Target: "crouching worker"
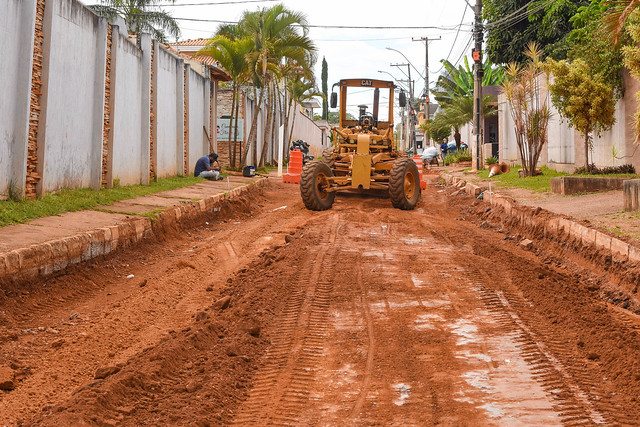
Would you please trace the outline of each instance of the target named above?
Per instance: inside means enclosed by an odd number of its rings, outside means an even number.
[[[220,175],[220,166],[218,162],[218,156],[215,152],[198,159],[195,165],[194,174],[195,177],[200,177],[205,178],[209,180],[221,180],[222,178]],[[216,166],[213,165],[215,162]]]

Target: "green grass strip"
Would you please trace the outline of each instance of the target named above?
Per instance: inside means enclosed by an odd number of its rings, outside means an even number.
[[[556,171],[545,166],[541,166],[542,174],[532,177],[519,178],[518,171],[522,166],[518,165],[512,167],[509,173],[497,175],[490,178],[488,178],[489,173],[488,169],[481,170],[478,175],[481,179],[489,179],[494,182],[499,186],[510,188],[521,188],[541,193],[550,191],[550,179],[556,177],[567,176],[568,174]]]
[[[93,209],[97,206],[110,205],[118,201],[134,198],[169,190],[181,188],[205,181],[203,178],[194,177],[189,175],[159,179],[147,185],[136,185],[120,186],[109,189],[94,190],[90,189],[65,189],[52,194],[48,194],[37,200],[25,200],[18,202],[10,200],[0,202],[0,227],[12,224],[24,223],[34,219],[48,216],[59,215],[65,212]]]

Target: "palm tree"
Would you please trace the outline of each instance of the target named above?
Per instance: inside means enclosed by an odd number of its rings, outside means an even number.
[[[125,21],[128,27],[129,34],[138,35],[143,32],[150,33],[157,40],[166,44],[167,40],[165,33],[173,37],[177,40],[180,35],[180,29],[175,19],[165,11],[158,9],[164,3],[174,3],[176,0],[100,0],[100,4],[97,4],[88,6],[93,12],[108,19],[111,23],[115,23],[118,17],[122,17]]]
[[[319,92],[314,81],[313,80],[309,80],[303,77],[295,80],[289,80],[287,87],[290,94],[290,107],[295,107],[295,104],[301,104],[312,99],[316,96],[322,96],[321,92]],[[295,122],[295,115],[293,115],[291,126],[288,139],[289,141],[292,139],[293,129]]]
[[[450,62],[446,60],[441,61],[446,71],[446,72],[440,75],[437,81],[435,89],[431,91],[440,105],[444,105],[456,96],[469,96],[473,95],[474,83],[474,73],[468,61],[467,57],[464,57],[464,67],[461,65],[457,68]],[[483,65],[484,74],[482,84],[484,86],[488,86],[501,85],[504,79],[504,69],[500,66],[496,66],[487,58]]]
[[[314,44],[307,35],[306,18],[302,14],[288,10],[281,4],[268,9],[262,9],[256,12],[246,12],[241,21],[244,32],[252,37],[254,44],[253,51],[249,53],[248,59],[253,77],[254,88],[259,88],[249,137],[242,153],[241,162],[244,167],[250,144],[256,146],[257,134],[257,120],[264,96],[265,89],[271,80],[277,77],[282,71],[283,67],[288,67],[293,64],[305,68],[310,68],[312,64],[309,60],[315,50]]]
[[[251,38],[247,37],[232,39],[224,35],[217,35],[202,49],[195,56],[204,55],[209,56],[216,60],[225,69],[232,79],[232,102],[230,120],[231,126],[235,116],[235,123],[233,127],[233,140],[230,131],[228,143],[230,162],[231,167],[236,167],[236,154],[235,145],[231,142],[237,140],[238,126],[238,112],[240,87],[248,81],[249,71],[247,57],[253,48],[253,42]]]

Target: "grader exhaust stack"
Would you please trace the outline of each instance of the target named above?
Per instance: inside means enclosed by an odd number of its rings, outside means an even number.
[[[331,208],[338,191],[374,191],[388,193],[394,207],[407,210],[414,208],[420,199],[421,193],[418,169],[414,161],[407,157],[405,153],[397,150],[393,131],[394,123],[393,110],[394,82],[368,79],[345,79],[338,82],[340,97],[339,126],[331,128],[334,146],[325,150],[321,160],[308,163],[302,171],[300,182],[301,195],[305,206],[311,210],[325,210]],[[372,112],[368,112],[368,104],[359,105],[359,112],[357,120],[349,119],[346,112],[348,88],[372,88]],[[380,120],[380,96],[388,95],[388,115]],[[331,95],[331,108],[337,108],[337,95],[334,91]],[[404,108],[405,97],[400,96],[400,105]]]

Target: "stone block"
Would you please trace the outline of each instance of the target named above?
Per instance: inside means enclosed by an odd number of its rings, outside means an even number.
[[[81,259],[82,263],[91,259],[92,259],[92,253],[91,236],[87,233],[82,233],[77,236],[80,241],[82,249]]]
[[[623,180],[623,187],[624,209],[626,211],[636,211],[640,210],[640,179],[634,179],[630,180]]]
[[[639,248],[635,246],[629,245],[629,256],[628,254],[629,261],[640,263],[640,248]]]
[[[584,227],[584,230],[581,236],[582,242],[587,245],[595,245],[596,241],[596,235],[597,231],[588,227]]]
[[[563,218],[558,218],[558,230],[567,234],[570,234],[573,221]]]
[[[206,209],[206,201],[204,199],[197,201],[200,210],[203,211],[207,210]]]
[[[622,241],[616,238],[612,238],[611,245],[611,251],[614,257],[621,258],[624,260],[627,260],[629,256],[629,245],[625,242]]]
[[[112,226],[108,227],[110,231],[110,252],[114,251],[118,248],[120,235],[119,234],[119,229],[117,225]]]
[[[89,244],[91,255],[90,254],[91,259],[95,258],[99,256],[104,255],[105,251],[104,247],[105,245],[105,237],[104,230],[100,229],[96,230],[93,230],[87,233],[89,237]]]
[[[82,243],[78,236],[72,236],[62,240],[65,245],[66,245],[67,249],[67,256],[70,264],[74,264],[79,263],[82,259],[82,254],[83,250],[82,247]]]
[[[66,244],[63,239],[59,239],[50,242],[51,254],[51,267],[52,271],[59,271],[65,268],[69,265],[68,249]]]
[[[5,254],[5,260],[6,272],[7,276],[17,274],[20,270],[20,259],[16,250],[9,252]]]
[[[623,188],[623,184],[624,178],[587,177],[567,176],[563,176],[550,179],[550,188],[553,193],[567,195],[581,193],[586,193],[602,191],[619,190]]]
[[[596,237],[595,244],[597,248],[601,248],[610,251],[611,249],[611,244],[612,240],[611,236],[609,236],[603,233],[596,231]]]

